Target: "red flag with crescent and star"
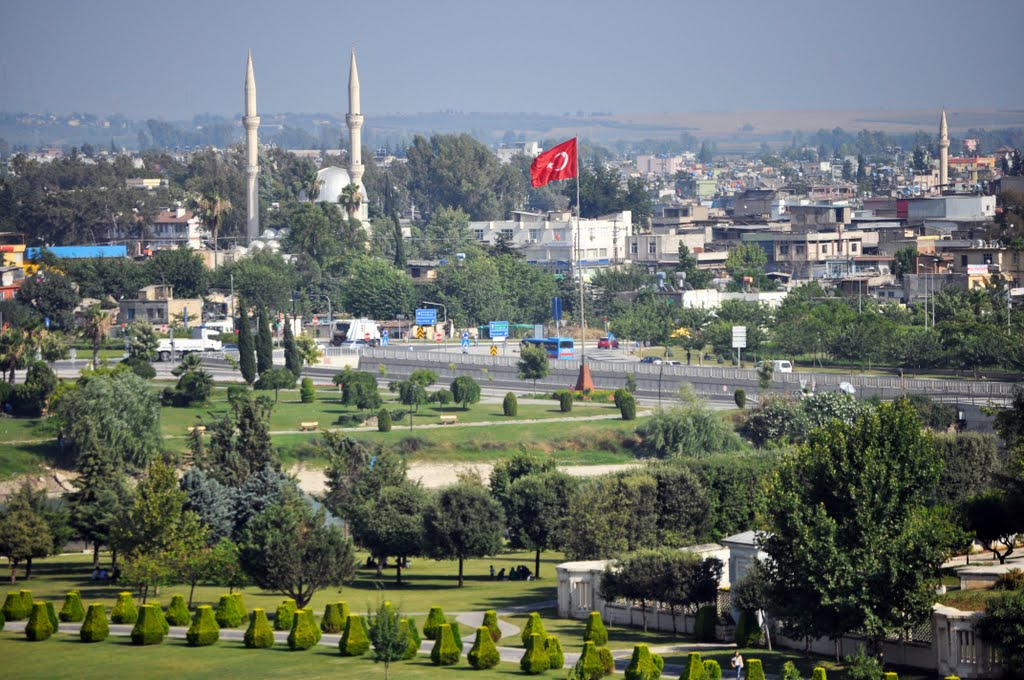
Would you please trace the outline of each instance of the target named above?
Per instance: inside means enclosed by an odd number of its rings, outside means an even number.
[[[533,162],[530,170],[533,187],[543,186],[552,181],[573,178],[577,176],[577,150],[576,137],[554,147],[538,155]]]

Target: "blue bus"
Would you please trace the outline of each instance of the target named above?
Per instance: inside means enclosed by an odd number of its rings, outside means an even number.
[[[567,337],[550,337],[548,338],[527,338],[521,341],[521,347],[539,347],[543,348],[551,359],[566,360],[575,360],[574,339]]]

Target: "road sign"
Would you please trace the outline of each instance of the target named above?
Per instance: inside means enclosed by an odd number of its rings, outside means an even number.
[[[312,323],[314,326],[318,326],[319,324],[319,320],[317,316],[314,316],[312,319]]]
[[[389,342],[389,333],[386,329],[381,331],[381,346],[388,346]]]
[[[468,331],[463,331],[461,337],[463,341],[468,340],[470,339],[470,335]]]
[[[437,310],[433,308],[424,308],[422,309],[416,309],[415,314],[416,324],[421,326],[434,325],[437,323]]]
[[[470,339],[468,335],[469,334],[464,334],[461,341],[461,347],[466,348],[470,347]]]
[[[418,327],[416,331],[416,335],[417,339],[424,339],[425,337],[425,331],[423,327]]]
[[[498,352],[498,349],[496,345],[491,345],[489,350],[490,356],[497,356]]]
[[[366,342],[370,342],[371,338],[371,334],[368,332],[367,331],[364,335],[364,339]]]
[[[508,337],[509,325],[509,321],[491,321],[489,324],[489,334],[491,339],[503,339]]]
[[[552,314],[554,322],[561,321],[562,317],[562,301],[560,297],[553,297],[552,300]]]
[[[444,339],[444,334],[441,332],[437,332],[435,338],[438,343],[442,342]]]
[[[732,347],[735,349],[739,349],[746,348],[747,344],[747,330],[745,326],[732,326]]]

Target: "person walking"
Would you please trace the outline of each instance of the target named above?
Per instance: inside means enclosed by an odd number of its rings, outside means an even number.
[[[736,680],[742,680],[742,672],[744,664],[743,659],[738,649],[731,660],[731,666],[735,669],[736,673]]]

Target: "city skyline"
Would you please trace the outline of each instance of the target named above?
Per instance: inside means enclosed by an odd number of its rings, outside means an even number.
[[[118,0],[93,7],[57,0],[30,3],[18,0],[6,7],[0,30],[0,110],[9,111],[85,112],[180,120],[199,114],[242,115],[238,73],[250,48],[260,83],[261,112],[344,112],[349,52],[356,45],[364,78],[364,110],[368,115],[452,110],[475,112],[593,113],[924,108],[1021,108],[1024,103],[1009,48],[1024,12],[1022,3],[1000,0],[967,7],[950,1],[885,3],[873,0],[850,6],[797,0],[780,5],[742,0],[711,5],[660,1],[645,2],[623,14],[621,6],[607,2],[546,4],[530,0],[515,4],[516,14],[460,0],[428,4],[402,1],[353,8],[316,1],[287,14],[264,0],[233,6],[187,1],[170,6],[138,5]]]

